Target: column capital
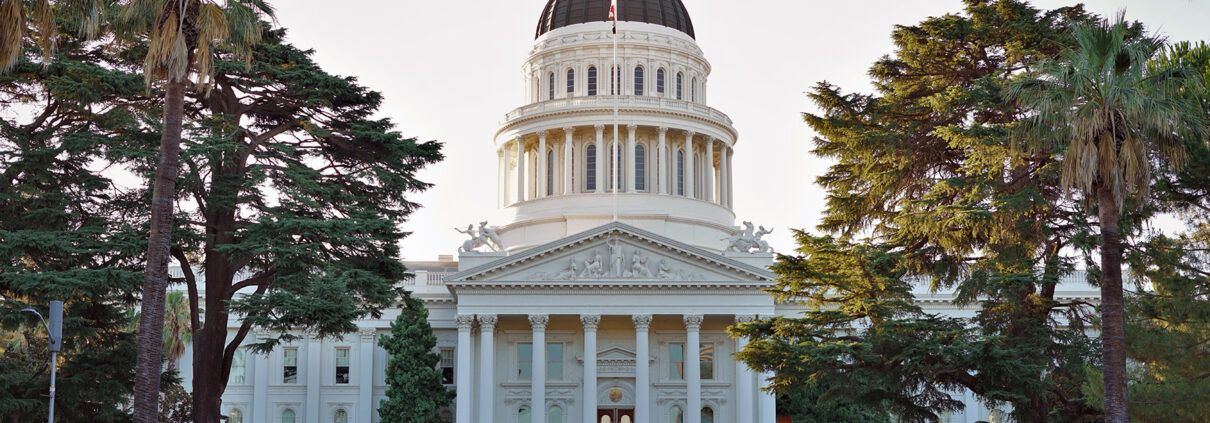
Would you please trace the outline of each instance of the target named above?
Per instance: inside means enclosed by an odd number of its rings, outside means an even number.
[[[597,131],[598,135],[602,134],[606,126],[607,125],[601,124],[597,124],[593,126],[596,131]]]
[[[597,314],[583,314],[579,316],[582,324],[585,329],[589,329],[596,330],[601,320],[601,315]]]
[[[567,127],[563,127],[562,129],[566,135],[570,135],[574,133],[574,127],[569,126]]]
[[[549,130],[541,130],[543,131],[538,131],[537,134],[539,138],[540,141],[545,141],[547,137],[547,134]]]
[[[471,314],[459,314],[455,316],[455,321],[457,325],[459,330],[465,329],[467,330],[471,329],[475,320],[475,316]]]
[[[692,140],[697,134],[695,131],[689,130],[685,130],[684,133],[687,140]]]
[[[498,318],[496,314],[476,314],[477,319],[480,324],[481,328],[485,330],[489,330],[494,329],[494,327],[498,321]]]
[[[669,128],[665,126],[661,126],[657,128],[657,129],[660,135],[665,135],[669,129]]]
[[[358,332],[361,342],[373,342],[375,337],[377,333],[377,328],[367,327],[363,328],[360,328]]]
[[[627,130],[633,133],[638,127],[638,125],[634,124],[630,124],[626,126]]]
[[[634,314],[632,318],[633,323],[636,329],[644,330],[648,329],[652,321],[653,317],[651,314]]]
[[[696,330],[700,329],[704,316],[701,314],[683,314],[683,320],[687,329],[692,330]]]
[[[549,314],[528,314],[528,319],[533,329],[537,330],[540,329],[544,330],[549,320]]]
[[[757,316],[753,314],[740,314],[735,316],[735,323],[749,323],[755,321]]]

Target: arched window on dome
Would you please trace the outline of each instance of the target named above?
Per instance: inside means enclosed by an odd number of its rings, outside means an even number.
[[[640,144],[635,146],[635,189],[639,191],[646,190],[645,182],[646,180],[646,161],[645,146]]]
[[[597,162],[596,157],[597,153],[597,149],[595,145],[588,145],[586,149],[586,164],[585,168],[586,172],[585,179],[586,183],[585,190],[590,192],[596,190],[596,174]]]
[[[562,408],[556,405],[550,407],[547,416],[546,423],[563,423],[563,412]]]
[[[665,69],[661,68],[657,70],[657,82],[656,80],[657,88],[657,92],[661,97],[665,92]]]
[[[714,423],[714,412],[712,408],[708,407],[704,407],[701,411],[701,423]]]
[[[639,96],[644,95],[644,68],[641,66],[636,66],[634,73],[634,95]]]
[[[553,150],[549,150],[547,153],[546,174],[546,191],[545,195],[549,196],[554,194],[554,183],[555,155]]]
[[[574,93],[575,79],[575,73],[574,69],[567,69],[567,89],[568,97],[572,97]]]
[[[676,78],[676,100],[683,100],[683,73],[678,72]]]
[[[549,91],[548,99],[552,101],[555,97],[556,86],[555,75],[552,71],[548,75],[548,93]]]
[[[597,95],[597,70],[595,66],[590,66],[587,72],[588,94],[589,96],[593,96]]]
[[[343,409],[338,409],[333,416],[333,423],[348,423],[348,416],[347,412]]]
[[[685,154],[684,150],[678,150],[677,153],[676,173],[677,183],[677,195],[685,195],[684,186],[685,166]]]
[[[296,413],[291,409],[288,408],[282,411],[281,418],[281,423],[296,423]]]
[[[518,411],[518,423],[532,423],[532,415],[531,411],[528,407],[522,406]]]
[[[670,411],[670,416],[669,423],[684,423],[684,414],[682,410],[679,406],[674,405]]]
[[[697,80],[695,76],[694,78],[692,78],[690,87],[691,93],[691,101],[695,102],[697,101],[696,92],[697,84]]]

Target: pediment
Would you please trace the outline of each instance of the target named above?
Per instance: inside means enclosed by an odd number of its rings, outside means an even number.
[[[497,260],[447,277],[446,282],[472,281],[493,282],[657,282],[663,281],[698,282],[770,281],[774,277],[766,270],[620,223],[615,222],[603,226]]]

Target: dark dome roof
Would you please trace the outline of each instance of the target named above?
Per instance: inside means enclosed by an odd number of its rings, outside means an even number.
[[[660,25],[675,29],[695,38],[692,22],[684,5],[681,0],[618,0],[619,21],[642,22]],[[556,29],[576,24],[591,22],[608,21],[610,0],[548,0],[539,21],[535,38]]]

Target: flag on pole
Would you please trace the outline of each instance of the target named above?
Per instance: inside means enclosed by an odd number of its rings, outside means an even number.
[[[616,0],[611,2],[611,7],[610,5],[608,20],[612,22],[613,26],[612,31],[616,35],[617,29]]]

